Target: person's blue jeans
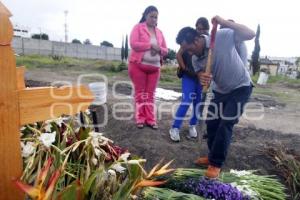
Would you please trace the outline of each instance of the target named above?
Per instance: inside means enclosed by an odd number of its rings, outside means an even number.
[[[232,137],[232,133],[234,125],[238,122],[240,116],[242,115],[244,107],[248,100],[252,92],[252,86],[245,86],[238,88],[234,90],[228,94],[222,94],[214,91],[214,97],[211,102],[208,109],[208,113],[206,122],[207,126],[207,143],[209,151],[209,156],[208,154],[210,164],[217,167],[222,167],[226,158],[228,149],[230,145]]]
[[[176,128],[180,129],[184,118],[188,110],[191,103],[193,103],[193,107],[192,116],[190,120],[190,125],[196,125],[196,124],[198,120],[197,118],[199,109],[197,107],[198,103],[201,101],[201,97],[202,89],[201,85],[197,79],[189,77],[188,75],[184,74],[182,78],[182,96],[181,103],[178,108],[175,117],[172,127],[172,128]]]

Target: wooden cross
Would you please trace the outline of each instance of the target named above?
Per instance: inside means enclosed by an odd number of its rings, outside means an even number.
[[[24,199],[24,195],[13,185],[12,180],[20,177],[23,169],[22,164],[20,141],[20,126],[26,124],[49,119],[57,117],[63,114],[67,114],[71,115],[86,110],[94,98],[91,92],[85,86],[68,87],[56,88],[50,87],[34,88],[26,89],[24,82],[24,68],[16,68],[15,56],[11,46],[13,35],[13,28],[9,18],[12,16],[9,10],[0,2],[0,163],[0,200],[17,200]]]

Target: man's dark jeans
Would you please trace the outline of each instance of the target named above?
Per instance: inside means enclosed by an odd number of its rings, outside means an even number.
[[[207,143],[209,151],[209,158],[210,164],[216,167],[222,167],[227,155],[227,152],[231,142],[233,127],[238,121],[239,118],[242,114],[244,109],[243,109],[249,98],[252,92],[252,85],[248,86],[245,86],[238,88],[227,94],[222,94],[214,91],[214,97],[209,105],[206,123],[207,125],[207,135],[208,133]]]

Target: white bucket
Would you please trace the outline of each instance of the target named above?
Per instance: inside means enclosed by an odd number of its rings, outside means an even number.
[[[94,83],[89,83],[89,88],[93,94],[95,98],[93,102],[91,103],[94,105],[100,105],[106,103],[107,99],[107,95],[106,84],[103,82],[92,82]]]
[[[270,76],[268,74],[264,72],[260,72],[259,77],[257,81],[257,84],[261,85],[265,85],[266,84],[268,80],[268,76]]]

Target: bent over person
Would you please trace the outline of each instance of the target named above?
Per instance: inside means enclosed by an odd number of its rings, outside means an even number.
[[[236,48],[237,44],[244,41],[253,39],[255,35],[254,31],[243,25],[230,21],[225,20],[219,16],[215,16],[212,21],[226,28],[218,30],[216,34],[215,47],[213,50],[212,74],[205,73],[205,63],[201,57],[207,52],[207,45],[209,38],[204,37],[199,35],[195,29],[188,27],[183,28],[179,31],[178,36],[182,48],[188,50],[194,54],[193,59],[193,65],[200,79],[202,86],[208,86],[212,79],[212,88],[214,96],[210,103],[206,120],[208,137],[207,142],[209,152],[208,156],[202,157],[196,160],[196,164],[203,165],[209,165],[204,175],[209,178],[217,178],[223,165],[227,155],[228,149],[231,143],[233,128],[242,114],[244,105],[246,104],[252,92],[252,84],[250,76]]]

